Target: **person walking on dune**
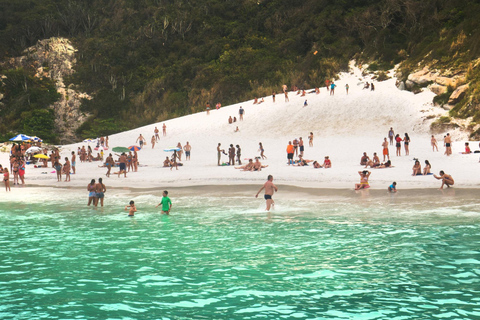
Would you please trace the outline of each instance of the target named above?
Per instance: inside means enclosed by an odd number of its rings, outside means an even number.
[[[240,106],[239,111],[239,121],[243,121],[243,116],[245,111],[244,110],[242,107],[243,106]]]
[[[334,95],[336,85],[332,80],[332,83],[330,85],[330,95]]]
[[[431,137],[432,152],[433,151],[435,151],[435,148],[438,153],[438,148],[437,141],[434,136],[433,134]]]
[[[267,158],[264,154],[264,148],[262,142],[259,142],[259,147],[260,155],[262,159],[262,160]]]
[[[163,136],[166,136],[167,135],[166,131],[166,127],[167,128],[165,123],[164,123],[162,128],[163,130]]]
[[[159,133],[159,129],[156,127],[155,126],[154,133],[155,139],[156,141],[160,140]]]
[[[274,202],[272,198],[274,192],[278,192],[278,188],[273,184],[273,176],[268,174],[267,181],[260,189],[255,196],[257,199],[259,194],[264,188],[265,190],[264,198],[266,201],[266,211],[270,211],[270,207],[274,206]]]
[[[390,145],[393,145],[394,141],[394,138],[395,136],[393,128],[391,127],[388,133],[389,141],[390,141]]]

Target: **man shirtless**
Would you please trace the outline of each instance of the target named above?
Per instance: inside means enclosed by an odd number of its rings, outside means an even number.
[[[191,145],[190,145],[188,141],[187,141],[185,146],[183,148],[185,152],[185,160],[190,160]]]
[[[452,154],[451,143],[451,138],[449,134],[448,132],[444,139],[444,143],[446,148],[446,150],[445,154],[448,156]]]
[[[264,189],[265,189],[265,193],[264,197],[266,201],[266,211],[269,211],[272,205],[273,207],[274,203],[274,202],[272,198],[274,192],[278,192],[278,188],[273,184],[273,177],[272,175],[268,175],[267,180],[268,180],[260,189],[257,193],[255,197],[257,198],[259,193]]]
[[[106,187],[103,183],[102,178],[99,178],[97,184],[95,184],[95,191],[96,195],[95,202],[95,207],[97,207],[99,202],[101,203],[101,207],[103,207],[104,201],[104,194],[106,191]]]
[[[124,174],[125,179],[127,171],[126,170],[127,158],[125,154],[126,153],[122,153],[120,157],[119,158],[119,168],[118,177],[120,177],[120,175],[123,171]]]
[[[443,189],[444,184],[445,185],[448,187],[451,187],[449,186],[454,185],[454,180],[451,175],[445,174],[444,171],[441,171],[439,172],[440,176],[434,175],[434,179],[435,178],[439,180],[441,179],[442,180],[442,184],[440,188],[441,189]]]

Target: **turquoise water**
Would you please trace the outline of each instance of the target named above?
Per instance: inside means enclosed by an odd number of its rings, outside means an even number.
[[[243,192],[214,196],[204,194],[171,196],[175,206],[171,216],[160,216],[154,206],[162,193],[107,196],[105,209],[85,208],[85,197],[77,196],[70,201],[0,202],[0,319],[369,319],[480,319],[480,210],[475,203],[475,194],[456,194],[436,194],[424,197],[413,192],[391,196],[384,193],[356,193],[345,191],[339,195],[293,196],[287,199],[276,196],[277,207],[270,217],[263,212],[264,203]],[[128,218],[122,207],[132,198],[139,208],[135,218]]]

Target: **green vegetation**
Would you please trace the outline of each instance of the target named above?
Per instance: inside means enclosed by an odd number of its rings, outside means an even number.
[[[479,38],[480,34],[479,22],[480,4],[473,0],[344,0],[338,1],[316,0],[238,0],[234,1],[216,0],[123,0],[115,1],[87,0],[0,0],[0,62],[22,54],[23,50],[41,39],[57,36],[69,38],[78,50],[76,71],[65,83],[73,83],[79,89],[92,95],[95,99],[85,102],[82,109],[94,115],[78,130],[81,137],[106,134],[202,110],[207,102],[229,104],[278,91],[283,84],[309,88],[322,84],[326,78],[333,78],[339,71],[346,70],[350,59],[355,57],[360,63],[370,63],[370,70],[378,72],[379,80],[386,78],[385,70],[405,60],[403,74],[407,75],[420,64],[433,63],[440,68],[463,68],[480,54]],[[33,110],[44,110],[47,104],[58,98],[49,89],[52,85],[46,80],[34,80],[33,70],[12,70],[5,64],[0,66],[0,74],[15,75],[20,72],[29,80],[30,99],[21,91],[21,85],[15,90],[5,85],[0,88],[5,97],[0,112],[0,136],[25,128],[25,117],[33,115]],[[472,94],[480,96],[475,84],[470,90]],[[56,137],[52,129],[49,136]]]

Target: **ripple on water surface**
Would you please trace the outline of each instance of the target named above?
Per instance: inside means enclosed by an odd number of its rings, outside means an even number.
[[[222,197],[175,197],[175,209],[173,216],[160,216],[152,204],[157,197],[141,195],[133,197],[139,210],[135,218],[128,218],[123,210],[124,198],[109,198],[111,206],[100,209],[84,208],[83,198],[67,203],[41,203],[34,206],[16,203],[3,203],[0,209],[0,243],[2,247],[0,258],[0,318],[31,319],[49,318],[108,319],[408,319],[467,319],[478,319],[480,315],[480,286],[479,215],[476,207],[452,200],[451,207],[445,209],[434,202],[416,206],[401,202],[392,203],[376,199],[364,202],[353,199],[306,199],[294,208],[278,200],[276,212],[269,216],[263,212],[263,202],[252,204],[250,197],[231,197],[227,205]]]

